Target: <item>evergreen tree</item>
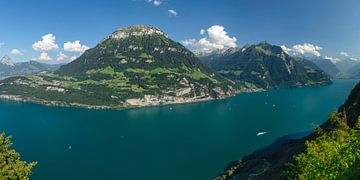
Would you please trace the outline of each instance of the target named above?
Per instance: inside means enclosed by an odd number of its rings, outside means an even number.
[[[29,179],[29,176],[32,172],[32,168],[38,163],[34,162],[29,163],[20,160],[20,154],[16,151],[14,149],[10,149],[11,144],[12,146],[11,138],[10,136],[6,137],[5,133],[1,133],[0,136],[0,179]]]

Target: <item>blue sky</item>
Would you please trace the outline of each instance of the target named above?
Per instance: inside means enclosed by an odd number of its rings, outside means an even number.
[[[92,47],[105,37],[118,28],[133,25],[142,24],[156,26],[162,29],[173,39],[180,42],[187,39],[194,39],[196,44],[202,37],[211,42],[211,35],[208,30],[201,36],[200,29],[206,30],[215,25],[224,28],[225,36],[236,39],[235,43],[240,47],[247,43],[257,43],[264,40],[277,45],[284,45],[289,48],[295,50],[294,45],[299,45],[300,50],[310,50],[318,51],[323,56],[342,58],[349,57],[360,58],[360,1],[356,0],[251,0],[206,0],[155,0],[156,2],[148,0],[73,0],[39,0],[35,1],[23,0],[1,0],[0,5],[0,44],[0,56],[8,55],[17,61],[21,61],[39,58],[42,53],[46,53],[47,57],[42,59],[52,59],[43,62],[62,62],[56,60],[60,52],[67,56],[61,61],[68,61],[71,57],[80,55],[86,47]],[[54,43],[59,46],[49,50],[40,47],[34,48],[33,44],[41,40],[44,35],[52,34],[51,38],[55,37]],[[67,51],[63,50],[66,42],[70,43]],[[178,15],[171,14],[168,10],[174,10]],[[14,48],[21,52],[10,53]],[[77,45],[76,40],[80,41]],[[308,43],[305,47],[304,43]]]

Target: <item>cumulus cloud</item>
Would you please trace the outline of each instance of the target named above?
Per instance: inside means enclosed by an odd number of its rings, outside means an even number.
[[[293,46],[293,50],[298,53],[301,54],[312,54],[316,56],[321,56],[321,53],[318,51],[322,50],[322,47],[317,46],[312,44],[306,43],[302,44],[304,45],[297,45]]]
[[[187,46],[191,46],[195,44],[196,43],[196,39],[188,39],[181,41],[183,45]]]
[[[60,61],[61,61],[65,60],[69,57],[62,52],[59,52],[57,56],[57,60]]]
[[[77,40],[73,42],[68,42],[64,43],[64,51],[71,52],[77,52],[82,53],[91,48],[88,48],[90,47],[80,44],[80,42],[81,41]]]
[[[291,54],[289,53],[293,50],[292,49],[285,46],[286,45],[282,45],[279,47],[281,47],[283,51],[284,51],[288,54]]]
[[[356,61],[359,59],[352,57],[349,59]]]
[[[15,55],[23,55],[23,54],[20,50],[16,49],[12,49],[10,52],[10,54]]]
[[[194,39],[187,39],[182,41],[182,43],[186,46],[188,46],[195,50],[195,51],[208,53],[213,51],[216,50],[220,50],[233,47],[237,47],[237,43],[236,45],[237,39],[234,37],[230,37],[225,30],[226,29],[222,26],[218,25],[215,25],[208,28],[205,33],[205,30],[200,30],[200,34],[206,36],[197,41]]]
[[[329,56],[325,56],[324,59],[330,60],[331,62],[335,63],[341,60],[338,58],[333,57]]]
[[[291,48],[289,48],[284,45],[281,46],[282,49],[287,53],[291,55],[310,55],[317,56],[317,57],[321,56],[320,50],[321,52],[322,48],[322,47],[313,44],[307,43],[303,43],[305,44],[299,44],[295,45]]]
[[[70,59],[70,61],[72,61],[78,58],[77,56],[71,56]]]
[[[162,1],[163,0],[147,0],[147,2],[152,3],[156,6],[157,6],[161,5]]]
[[[200,35],[204,35],[205,33],[205,29],[201,29],[200,31]]]
[[[347,57],[349,57],[349,54],[346,52],[342,51],[341,53],[340,51],[340,55]]]
[[[52,34],[47,34],[42,37],[42,40],[35,42],[32,46],[33,49],[37,51],[45,52],[46,51],[55,50],[59,49],[59,47],[56,43],[55,41],[56,37]]]
[[[171,9],[170,9],[167,11],[171,14],[169,15],[177,16],[178,14],[175,10]]]
[[[48,53],[44,52],[42,52],[39,57],[38,59],[44,61],[48,60],[52,60],[52,59],[49,55]]]

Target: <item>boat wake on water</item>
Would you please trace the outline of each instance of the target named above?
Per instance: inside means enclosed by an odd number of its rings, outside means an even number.
[[[261,136],[266,134],[270,132],[259,132],[255,135],[257,136]]]

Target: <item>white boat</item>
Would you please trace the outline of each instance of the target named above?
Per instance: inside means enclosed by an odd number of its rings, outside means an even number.
[[[258,136],[259,136],[267,134],[269,132],[259,132],[255,135]]]

